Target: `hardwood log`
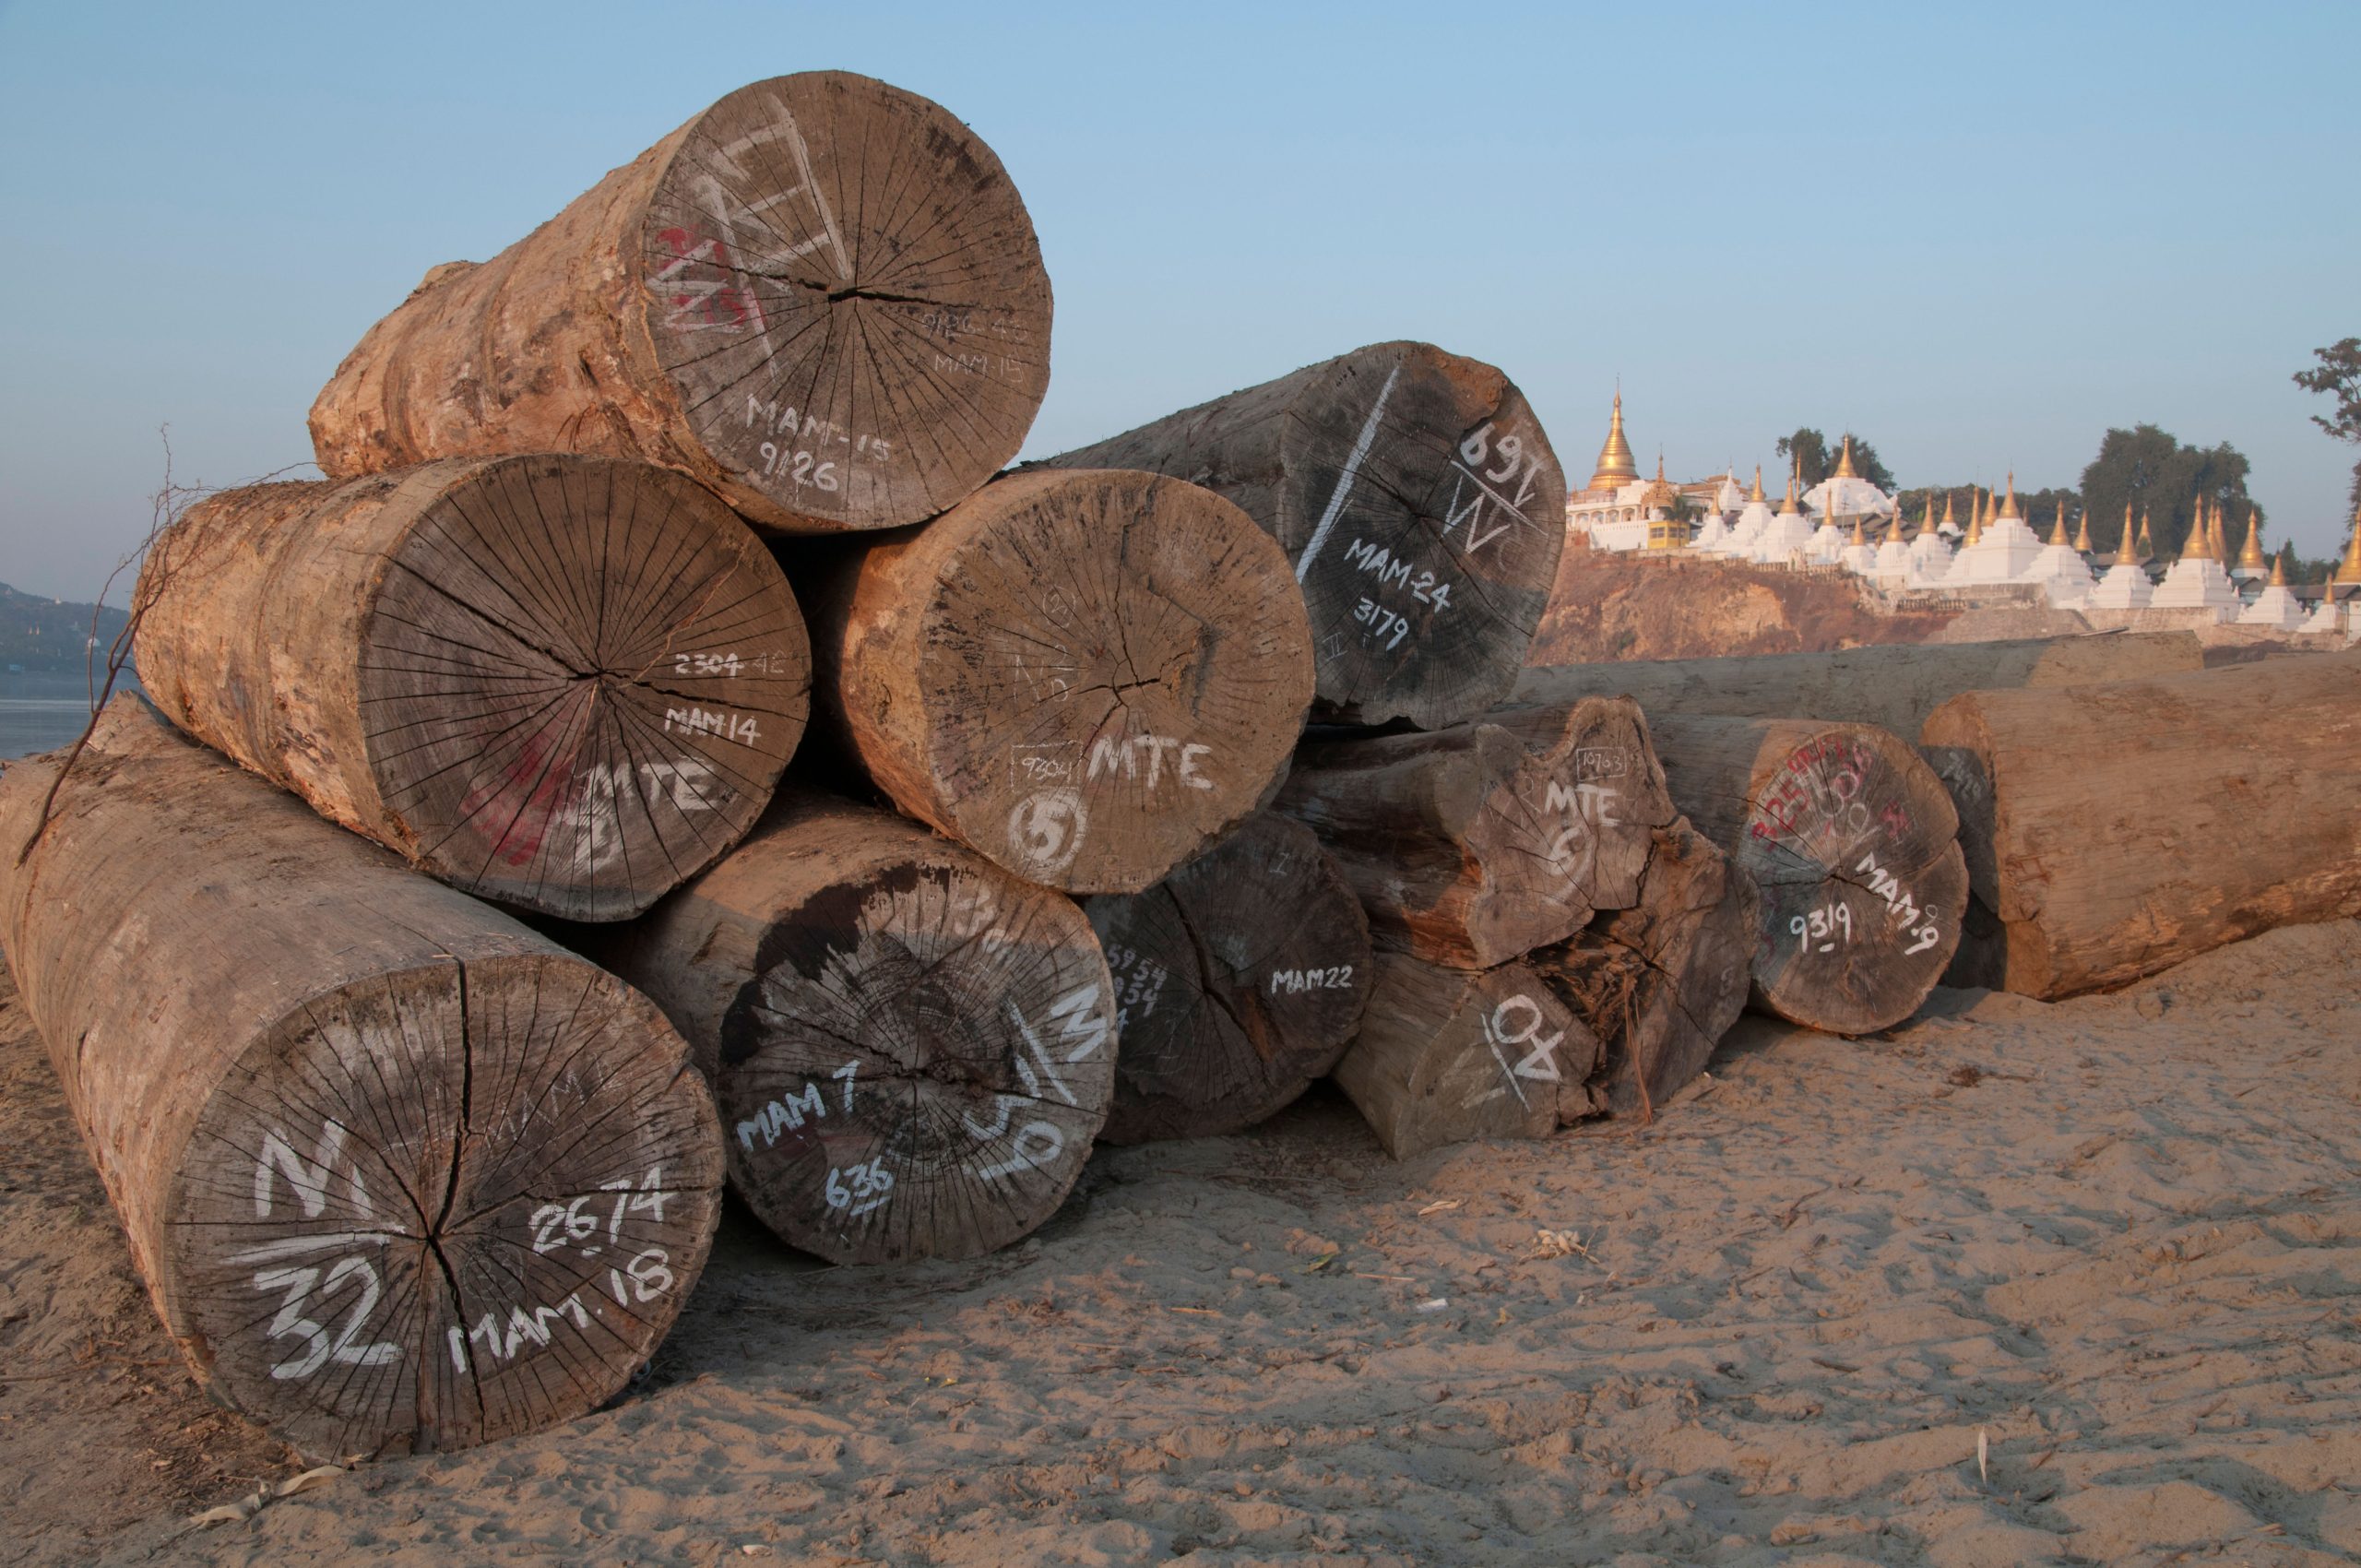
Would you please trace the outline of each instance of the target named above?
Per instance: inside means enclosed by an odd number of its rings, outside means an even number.
[[[809,598],[822,661],[822,694],[870,777],[903,810],[1020,875],[1069,892],[1137,892],[1154,884],[1257,808],[1283,771],[1303,722],[1312,683],[1308,622],[1283,553],[1233,505],[1204,489],[1145,473],[1049,470],[1001,480],[919,531],[864,550]]]
[[[1636,899],[1654,830],[1669,825],[1675,814],[1640,709],[1622,698],[1596,697],[1562,707],[1501,709],[1477,721],[1433,732],[1307,742],[1274,804],[1314,828],[1363,902],[1377,946],[1457,967],[1485,968],[1572,936],[1600,909],[1625,908]]]
[[[1479,1139],[1542,1137],[1587,1111],[1590,1099],[1582,1085],[1598,1064],[1599,1042],[1535,972],[1519,963],[1475,971],[1444,968],[1403,954],[1378,954],[1375,980],[1359,1036],[1337,1063],[1333,1075],[1394,1158],[1404,1160],[1445,1145]]]
[[[1757,949],[1760,897],[1752,878],[1682,818],[1655,833],[1635,903],[1628,909],[1603,912],[1570,941],[1532,953],[1525,961],[1602,1043],[1602,1069],[1590,1084],[1593,1109],[1648,1119],[1702,1071],[1748,1000],[1752,962]]]
[[[1355,895],[1308,827],[1263,811],[1208,851],[1142,894],[1093,897],[1085,907],[1113,975],[1119,1041],[1114,1103],[1099,1138],[1117,1144],[1225,1134],[1249,1126],[1280,1110],[1332,1068],[1358,1027],[1373,980],[1368,921]]]
[[[2200,668],[2203,650],[2194,634],[2184,630],[1978,643],[1867,646],[1833,651],[1530,667],[1518,677],[1513,702],[1567,702],[1589,695],[1627,695],[1651,715],[1679,713],[1778,719],[1800,717],[1877,725],[1906,738],[1914,737],[1933,709],[1964,691],[2060,686],[2192,671]]]
[[[1336,722],[1379,725],[1399,718],[1426,730],[1469,720],[1506,696],[1547,603],[1562,546],[1564,479],[1541,426],[1517,387],[1497,369],[1420,342],[1374,344],[1046,460],[1061,467],[1145,469],[1201,483],[1233,500],[1285,547],[1306,599],[1318,645],[1317,714]]]
[[[440,266],[345,359],[311,410],[317,463],[339,479],[435,458],[558,450],[639,457],[687,472],[755,523],[796,533],[874,529],[919,521],[963,499],[1014,457],[1047,390],[1052,303],[1035,233],[1020,196],[991,148],[938,104],[866,77],[830,70],[770,78],[730,92],[487,263]]]
[[[1662,714],[1650,726],[1673,801],[1695,826],[1753,877],[1761,895],[1751,1000],[1784,1018],[1833,1033],[1858,1036],[1908,1018],[1941,977],[1960,942],[1967,890],[1957,814],[1940,781],[1907,742],[1875,726],[1810,720]]]
[[[1938,708],[1921,731],[1921,747],[1957,801],[1975,915],[1951,979],[2049,999],[2120,987],[2200,953],[2282,925],[2361,916],[2361,653],[2344,652],[2225,667],[2196,673],[2053,690],[1970,693]]]
[[[811,680],[807,636],[786,580],[759,540],[710,495],[673,472],[612,458],[541,456],[443,462],[362,480],[266,485],[218,494],[196,505],[151,549],[139,581],[138,670],[159,707],[182,729],[441,879],[486,897],[575,920],[612,920],[636,913],[741,837],[760,814],[804,730]]]
[[[586,1413],[617,1393],[657,1348],[702,1268],[718,1216],[722,1170],[715,1113],[680,1040],[651,1003],[496,910],[406,870],[396,857],[324,822],[296,801],[176,734],[134,696],[112,702],[33,836],[63,754],[11,765],[0,780],[0,942],[122,1222],[158,1313],[200,1383],[307,1454],[330,1458],[455,1447],[535,1431]]]
[[[1054,1213],[1077,1177],[1110,1104],[1115,1052],[1109,973],[1086,918],[1070,898],[1019,879],[898,816],[792,789],[744,845],[596,951],[666,1010],[715,1084],[732,1182],[758,1218],[786,1241],[840,1264],[979,1255],[1022,1238]]]

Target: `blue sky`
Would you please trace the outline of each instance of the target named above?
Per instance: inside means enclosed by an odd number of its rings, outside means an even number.
[[[1586,476],[1619,374],[1634,445],[1680,476],[1774,462],[1773,440],[1801,423],[1864,432],[1904,481],[2072,483],[2108,425],[2153,420],[2186,441],[2237,445],[2278,538],[2319,555],[2341,540],[2354,450],[2317,432],[2291,375],[2315,346],[2361,332],[2361,130],[2350,74],[2361,53],[2361,6],[1431,6],[597,5],[156,6],[8,3],[0,19],[0,581],[83,598],[144,531],[169,422],[180,480],[229,483],[306,459],[305,410],[339,358],[435,262],[489,256],[729,89],[797,68],[848,67],[929,95],[966,119],[1000,152],[1032,209],[1058,298],[1052,384],[1027,453],[1049,453],[1370,340],[1419,337],[1500,364],[1526,389],[1574,480]]]

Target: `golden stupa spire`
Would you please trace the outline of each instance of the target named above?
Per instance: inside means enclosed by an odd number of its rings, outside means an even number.
[[[1615,394],[1609,432],[1603,445],[1588,488],[1593,490],[1612,489],[1639,479],[1636,462],[1625,434],[1619,389]]]
[[[1798,504],[1798,487],[1800,466],[1799,454],[1792,460],[1790,476],[1785,498],[1779,509],[1779,516],[1799,515],[1801,509]]]
[[[2361,509],[2356,509],[2353,528],[2344,554],[2333,579],[2338,585],[2361,585]]]
[[[2154,560],[2156,556],[2153,535],[2151,530],[2149,511],[2144,507],[2141,510],[2138,535],[2138,548],[2142,562]]]
[[[2136,545],[2132,503],[2127,498],[2124,516],[2122,534],[2114,562],[2118,565],[2137,565],[2141,558]]]
[[[1947,490],[1945,495],[1945,505],[1942,521],[1944,526],[1956,529],[1955,510],[1955,495]]]
[[[2272,558],[2272,569],[2269,580],[2269,587],[2287,588],[2284,552],[2274,554]]]
[[[2013,471],[2010,470],[2008,476],[2006,499],[1995,517],[1995,521],[2004,518],[2022,519],[2013,487]]]
[[[1866,541],[1863,529],[1863,520],[1861,515],[1855,515],[1850,543],[1854,546],[1866,546]]]
[[[1752,487],[1747,499],[1750,502],[1763,502],[1767,499],[1762,483],[1761,465],[1758,463],[1755,468]]]
[[[2238,559],[2239,568],[2260,574],[2266,564],[2260,542],[2259,508],[2250,505],[2248,530]]]
[[[2079,521],[2073,547],[2080,553],[2087,556],[2095,553],[2089,527],[2090,514],[2087,507]],[[2061,518],[2065,505],[2061,502]]]
[[[2056,547],[2068,547],[2069,541],[2066,528],[2066,505],[2061,501],[2055,520],[2052,534],[2048,541],[2049,545]]]
[[[1844,435],[1839,462],[1831,478],[1859,478],[1853,462],[1851,447],[1851,437],[1849,432]]]
[[[1982,538],[1986,500],[1980,487],[1975,490],[1969,527],[1964,543],[1971,547],[1979,542]]]

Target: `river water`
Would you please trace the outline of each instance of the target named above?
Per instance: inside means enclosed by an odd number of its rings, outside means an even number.
[[[83,731],[89,717],[89,683],[81,674],[34,674],[0,671],[0,762],[67,745]],[[127,675],[118,689],[133,689]]]

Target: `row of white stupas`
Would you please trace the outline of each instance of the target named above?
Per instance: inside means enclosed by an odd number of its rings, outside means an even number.
[[[1760,564],[1838,565],[1892,592],[1923,588],[1962,592],[2032,585],[2056,608],[2213,611],[2215,619],[2293,630],[2342,630],[2333,593],[2308,611],[2287,587],[2282,568],[2264,560],[2254,518],[2243,552],[2233,564],[2218,502],[2209,515],[2201,501],[2201,530],[2159,582],[2150,578],[2146,528],[2108,563],[2098,562],[2084,516],[2077,540],[2068,542],[2062,511],[2046,544],[2022,516],[2011,477],[2003,497],[1978,492],[1964,532],[1948,502],[1939,523],[1930,504],[1914,536],[1906,540],[1896,501],[1856,471],[1848,435],[1831,477],[1801,493],[1795,472],[1776,510],[1768,504],[1758,468],[1751,490],[1741,493],[1732,476],[1678,485],[1665,480],[1661,457],[1655,481],[1641,481],[1625,435],[1619,393],[1598,464],[1589,484],[1568,496],[1568,529],[1597,550],[1685,552]],[[2361,521],[2357,521],[2350,569],[2361,583]],[[1680,515],[1683,501],[1704,520],[1693,536]]]

